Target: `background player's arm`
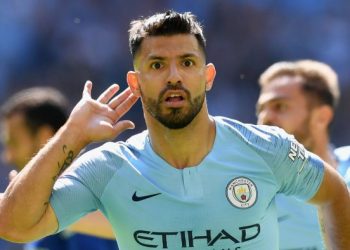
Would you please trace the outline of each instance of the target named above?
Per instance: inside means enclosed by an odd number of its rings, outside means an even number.
[[[0,237],[11,241],[22,242],[32,241],[53,233],[58,228],[58,223],[55,215],[49,203],[54,183],[63,170],[68,167],[80,150],[92,141],[107,140],[115,137],[126,129],[134,127],[130,121],[118,121],[133,105],[137,101],[137,97],[133,96],[129,89],[120,94],[116,97],[112,98],[119,89],[119,86],[113,85],[109,88],[96,100],[91,99],[91,94],[92,82],[86,82],[82,99],[75,107],[67,122],[11,182],[0,200]],[[80,129],[83,123],[85,129]]]
[[[329,165],[325,162],[325,171],[323,180],[319,189],[315,196],[309,201],[312,203],[318,205],[321,221],[322,232],[326,243],[329,249],[335,250],[338,249],[350,249],[350,198],[349,190],[341,176]]]
[[[91,235],[104,238],[111,239],[115,239],[115,235],[114,234],[111,226],[109,222],[105,217],[100,211],[95,211],[85,216],[75,223],[68,228],[69,231]]]

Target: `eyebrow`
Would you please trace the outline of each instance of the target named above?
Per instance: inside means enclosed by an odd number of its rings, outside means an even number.
[[[291,99],[291,98],[284,96],[278,96],[267,100],[268,101],[264,101],[264,103],[262,103],[258,101],[255,106],[256,106],[256,111],[259,111],[261,108],[262,107],[268,103],[272,103],[280,101],[287,101]]]
[[[156,56],[150,56],[146,59],[149,60],[164,60],[165,58],[166,57]]]
[[[154,55],[152,55],[148,57],[148,60],[165,60],[166,58],[166,57]],[[199,56],[194,53],[187,53],[178,57],[181,59],[183,59],[191,57],[197,57]]]
[[[186,58],[193,57],[197,57],[199,56],[193,53],[188,53],[186,54],[185,54],[179,57],[183,59]]]
[[[275,96],[271,98],[266,99],[264,100],[264,104],[267,103],[275,102],[280,101],[287,101],[293,99],[288,96],[282,95],[278,95],[280,96]]]

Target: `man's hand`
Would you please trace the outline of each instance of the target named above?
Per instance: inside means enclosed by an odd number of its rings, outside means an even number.
[[[112,85],[107,89],[95,100],[91,98],[92,82],[88,80],[85,84],[82,98],[73,110],[67,123],[70,128],[79,132],[81,136],[80,139],[86,145],[92,142],[94,142],[113,139],[125,130],[134,128],[134,124],[128,120],[119,120],[136,102],[138,98],[133,94],[129,88],[126,89],[117,96],[113,97],[119,90],[119,85],[115,84]]]

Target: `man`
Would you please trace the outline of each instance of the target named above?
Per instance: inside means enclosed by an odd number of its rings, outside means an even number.
[[[16,167],[17,171],[21,171],[25,165],[67,120],[67,111],[68,103],[65,97],[55,89],[47,87],[36,87],[22,90],[11,97],[2,107],[2,137],[4,146],[3,157],[5,162]],[[24,246],[25,250],[43,249],[56,250],[91,249],[110,250],[117,249],[116,241],[106,240],[81,234],[76,234],[66,231],[59,234],[45,238],[41,240],[33,242]],[[10,179],[14,178],[16,172],[11,172]]]
[[[114,97],[119,85],[112,85],[95,100],[91,98],[92,82],[86,81],[81,101],[74,108],[67,122],[14,180],[1,198],[0,215],[0,236],[15,241],[25,241],[60,231],[89,211],[101,209],[111,223],[121,249],[270,249],[278,249],[278,227],[274,204],[274,198],[277,192],[284,192],[319,205],[325,220],[325,232],[331,240],[333,249],[346,249],[349,245],[349,214],[338,214],[339,210],[350,209],[350,198],[345,184],[337,172],[313,154],[308,152],[292,138],[279,129],[262,126],[244,124],[227,118],[209,116],[205,93],[211,89],[216,73],[214,65],[205,63],[205,40],[200,25],[192,14],[169,11],[131,22],[129,44],[133,56],[134,70],[127,73],[128,89]],[[120,119],[136,102],[141,96],[147,130],[130,138],[127,142],[109,142],[72,162],[81,149],[91,142],[112,139],[123,131],[135,127],[131,121]],[[300,154],[293,158],[287,156],[296,149]],[[23,199],[24,191],[31,194],[30,201]],[[40,182],[40,187],[30,184]],[[66,168],[64,176],[59,174]]]
[[[258,124],[272,125],[279,126],[295,136],[307,149],[316,154],[331,165],[343,176],[350,167],[350,147],[344,147],[334,150],[330,144],[329,127],[333,119],[336,107],[339,100],[339,89],[337,75],[331,67],[321,62],[309,60],[291,61],[278,62],[269,67],[261,76],[259,82],[261,87],[261,91],[257,106]],[[280,194],[276,199],[279,216],[280,234],[280,249],[309,249],[316,250],[325,249],[321,237],[316,208],[290,197]],[[349,213],[349,211],[339,211],[339,213]],[[346,182],[350,184],[350,177]]]

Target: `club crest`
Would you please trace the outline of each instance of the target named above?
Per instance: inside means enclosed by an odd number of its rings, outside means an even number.
[[[226,195],[229,202],[235,207],[245,209],[243,208],[248,208],[254,205],[257,199],[257,192],[256,185],[250,179],[243,177],[237,177],[229,182],[226,189]]]

